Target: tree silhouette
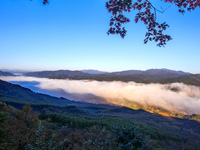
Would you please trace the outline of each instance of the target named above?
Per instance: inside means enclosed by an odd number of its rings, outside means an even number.
[[[128,31],[122,25],[126,23],[130,22],[130,19],[126,17],[123,13],[124,12],[139,11],[135,16],[135,23],[139,22],[137,21],[142,21],[146,26],[147,30],[144,41],[145,45],[148,41],[154,41],[158,43],[157,46],[162,47],[160,46],[165,46],[168,41],[172,40],[171,36],[163,33],[169,26],[166,22],[160,23],[156,21],[156,14],[157,12],[162,13],[166,10],[162,9],[160,10],[153,6],[150,0],[109,0],[106,4],[106,8],[108,12],[112,14],[110,21],[110,27],[107,33],[108,35],[111,34],[119,34],[123,39]],[[186,10],[189,11],[193,10],[200,6],[200,0],[161,0],[159,1],[164,1],[167,3],[171,3],[171,5],[174,5],[178,7],[178,11],[183,14]],[[49,3],[48,0],[43,0],[43,4],[45,4]]]
[[[110,0],[106,3],[106,7],[108,11],[112,14],[110,21],[110,28],[107,33],[110,34],[119,34],[123,39],[127,32],[123,26],[122,28],[122,24],[130,22],[129,18],[123,15],[123,12],[131,12],[132,10],[139,11],[135,16],[135,23],[139,22],[137,21],[142,21],[146,26],[147,30],[144,41],[145,45],[148,41],[153,41],[158,42],[157,46],[163,46],[167,44],[165,43],[172,39],[171,36],[163,33],[169,26],[166,22],[162,23],[158,23],[156,20],[156,14],[157,12],[162,13],[167,9],[163,9],[159,10],[155,7],[152,4],[149,0]],[[193,10],[198,7],[200,7],[200,0],[160,0],[170,3],[173,5],[177,6],[180,13],[184,13],[186,10],[189,11]]]

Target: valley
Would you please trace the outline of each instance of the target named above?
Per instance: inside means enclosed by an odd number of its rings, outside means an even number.
[[[63,134],[66,129],[69,133],[64,135],[71,139],[74,143],[73,148],[78,147],[81,149],[80,141],[75,140],[71,137],[73,133],[83,141],[87,142],[88,146],[92,147],[91,143],[84,136],[85,132],[93,133],[96,139],[100,134],[102,139],[110,141],[116,142],[118,136],[113,127],[117,127],[117,132],[118,130],[122,131],[122,127],[125,126],[127,131],[131,130],[135,132],[132,128],[135,128],[143,134],[141,141],[148,141],[141,144],[142,149],[199,149],[200,141],[200,115],[197,113],[189,114],[180,112],[175,110],[171,111],[164,109],[166,107],[160,107],[152,105],[143,105],[139,103],[127,102],[122,105],[115,102],[116,100],[112,97],[108,98],[104,97],[100,97],[100,95],[89,95],[75,93],[80,97],[85,96],[89,98],[87,102],[82,98],[82,100],[73,100],[63,97],[64,89],[56,92],[59,93],[63,93],[61,95],[51,96],[40,92],[40,86],[44,84],[43,80],[48,81],[46,82],[54,81],[60,85],[64,83],[59,79],[54,79],[38,78],[36,81],[34,77],[22,77],[27,80],[18,80],[23,76],[15,76],[11,78],[9,76],[5,76],[0,79],[10,79],[9,82],[0,80],[0,100],[2,107],[5,107],[8,114],[12,116],[12,112],[18,111],[18,110],[23,112],[25,106],[30,105],[32,112],[39,113],[39,117],[46,129],[51,130],[52,134],[56,133],[61,141],[65,139]],[[182,87],[192,89],[196,89],[197,93],[190,93],[190,96],[185,97],[187,100],[198,99],[198,88],[194,84],[190,85],[176,84],[168,84],[176,79],[170,76],[169,83],[162,82],[159,89],[167,91],[176,97],[176,94],[183,92]],[[92,77],[96,76],[95,78],[100,75],[89,75],[91,81],[83,79],[83,84],[78,84],[81,80],[73,80],[66,83],[74,93],[74,86],[83,86],[85,90],[90,86],[95,87],[92,83],[96,83],[99,87],[104,88],[104,82],[106,88],[113,83],[118,89],[118,83],[122,81],[120,75],[117,76],[121,79],[116,81],[112,78],[113,81],[107,83],[106,79],[102,81],[91,80]],[[148,84],[143,82],[131,84],[128,81],[123,83],[119,90],[123,91],[125,89],[134,85],[134,87],[142,87],[143,93],[149,92],[148,91],[145,86],[151,85],[150,90],[155,83]],[[191,82],[199,79],[193,77],[197,75],[176,75],[178,74],[172,76],[178,76],[175,81],[179,82],[178,78],[189,81],[187,76],[193,76]],[[98,146],[106,148],[105,141],[101,144],[96,141]],[[107,147],[117,147],[121,150],[120,145],[111,144]],[[25,82],[25,87],[19,85],[22,81]],[[45,119],[50,119],[49,123],[45,123]],[[62,130],[62,133],[57,134],[58,130]],[[89,102],[95,99],[95,97],[98,101]],[[139,77],[143,78],[143,75],[136,75]],[[50,83],[51,87],[56,85]],[[49,92],[49,93],[53,92],[52,88]],[[79,131],[82,135],[77,135]],[[123,101],[127,99],[125,98],[120,100]],[[155,75],[146,75],[151,77]],[[147,91],[143,90],[143,85],[144,87]],[[27,87],[32,87],[32,90],[31,90]],[[158,75],[165,77],[166,75]],[[109,89],[105,89],[110,93]],[[4,115],[4,111],[0,110]],[[2,121],[0,125],[4,125]],[[94,139],[89,139],[94,142]],[[67,145],[67,142],[62,141]],[[47,90],[46,88],[41,91]],[[12,81],[14,83],[8,83]],[[55,142],[55,140],[50,142]]]

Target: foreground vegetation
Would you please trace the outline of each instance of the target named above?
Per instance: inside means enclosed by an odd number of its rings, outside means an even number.
[[[146,143],[143,136],[139,131],[131,122],[124,122],[119,119],[115,119],[103,118],[97,119],[77,117],[64,116],[56,114],[50,114],[46,115],[42,114],[31,113],[31,108],[29,105],[23,106],[22,112],[6,105],[7,104],[0,103],[1,112],[0,121],[0,132],[1,134],[0,149],[53,149],[136,149],[144,147]]]
[[[125,119],[105,117],[86,117],[82,116],[62,115],[57,113],[41,114],[31,112],[32,108],[28,105],[23,106],[21,110],[15,108],[5,104],[6,103],[0,103],[0,111],[1,109],[0,118],[0,149],[32,149],[36,150],[43,149],[113,149],[128,149],[126,150],[136,149],[199,149],[199,138],[192,141],[189,135],[187,140],[178,135],[165,132],[155,127],[147,126],[137,122],[135,122]],[[53,109],[50,106],[49,109]]]

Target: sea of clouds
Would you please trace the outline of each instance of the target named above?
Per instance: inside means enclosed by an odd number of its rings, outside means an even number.
[[[34,82],[33,87],[40,89],[35,92],[45,91],[49,92],[48,94],[55,96],[69,98],[76,101],[82,101],[94,103],[98,104],[101,103],[108,103],[126,106],[127,105],[131,105],[138,104],[144,106],[151,106],[161,108],[168,110],[187,114],[191,114],[195,113],[200,114],[200,87],[188,85],[182,83],[162,84],[146,84],[131,82],[123,82],[119,81],[107,82],[105,81],[101,82],[99,81],[81,80],[52,79],[31,77],[19,76],[10,77],[1,76],[0,79],[10,82],[21,83],[27,82],[30,84]]]

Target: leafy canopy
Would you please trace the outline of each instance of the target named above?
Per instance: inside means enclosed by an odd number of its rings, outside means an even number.
[[[127,32],[125,28],[126,27],[122,27],[122,24],[130,22],[129,18],[128,18],[122,13],[125,12],[130,12],[134,10],[139,12],[135,15],[135,23],[139,22],[137,21],[142,21],[146,26],[147,30],[144,41],[145,45],[148,41],[154,41],[158,43],[157,46],[163,46],[167,44],[165,43],[172,39],[171,36],[163,33],[169,26],[166,22],[162,23],[157,22],[156,19],[156,13],[158,12],[163,14],[166,9],[159,10],[155,7],[152,4],[149,0],[110,0],[106,3],[106,7],[108,11],[112,14],[110,21],[110,28],[107,33],[110,34],[119,34],[123,39]],[[189,11],[196,9],[194,8],[200,7],[200,0],[160,0],[173,4],[178,7],[178,11],[183,14],[186,10]]]
[[[160,10],[153,6],[150,0],[109,0],[106,4],[106,8],[108,12],[112,14],[110,21],[110,27],[107,33],[108,35],[111,34],[119,34],[123,39],[128,31],[122,25],[126,23],[130,22],[130,19],[126,17],[123,13],[124,12],[138,11],[135,16],[135,23],[139,22],[137,21],[142,21],[146,26],[147,30],[144,41],[145,45],[148,41],[153,41],[157,42],[157,46],[162,47],[160,46],[165,46],[168,41],[172,40],[171,36],[163,33],[169,26],[166,22],[160,23],[156,21],[156,14],[157,12],[162,13],[164,13],[164,9]],[[186,11],[190,11],[195,9],[200,6],[200,0],[160,0],[167,3],[171,3],[171,5],[174,5],[178,7],[178,11],[183,14]],[[48,0],[43,0],[43,4],[45,4],[49,3]]]

